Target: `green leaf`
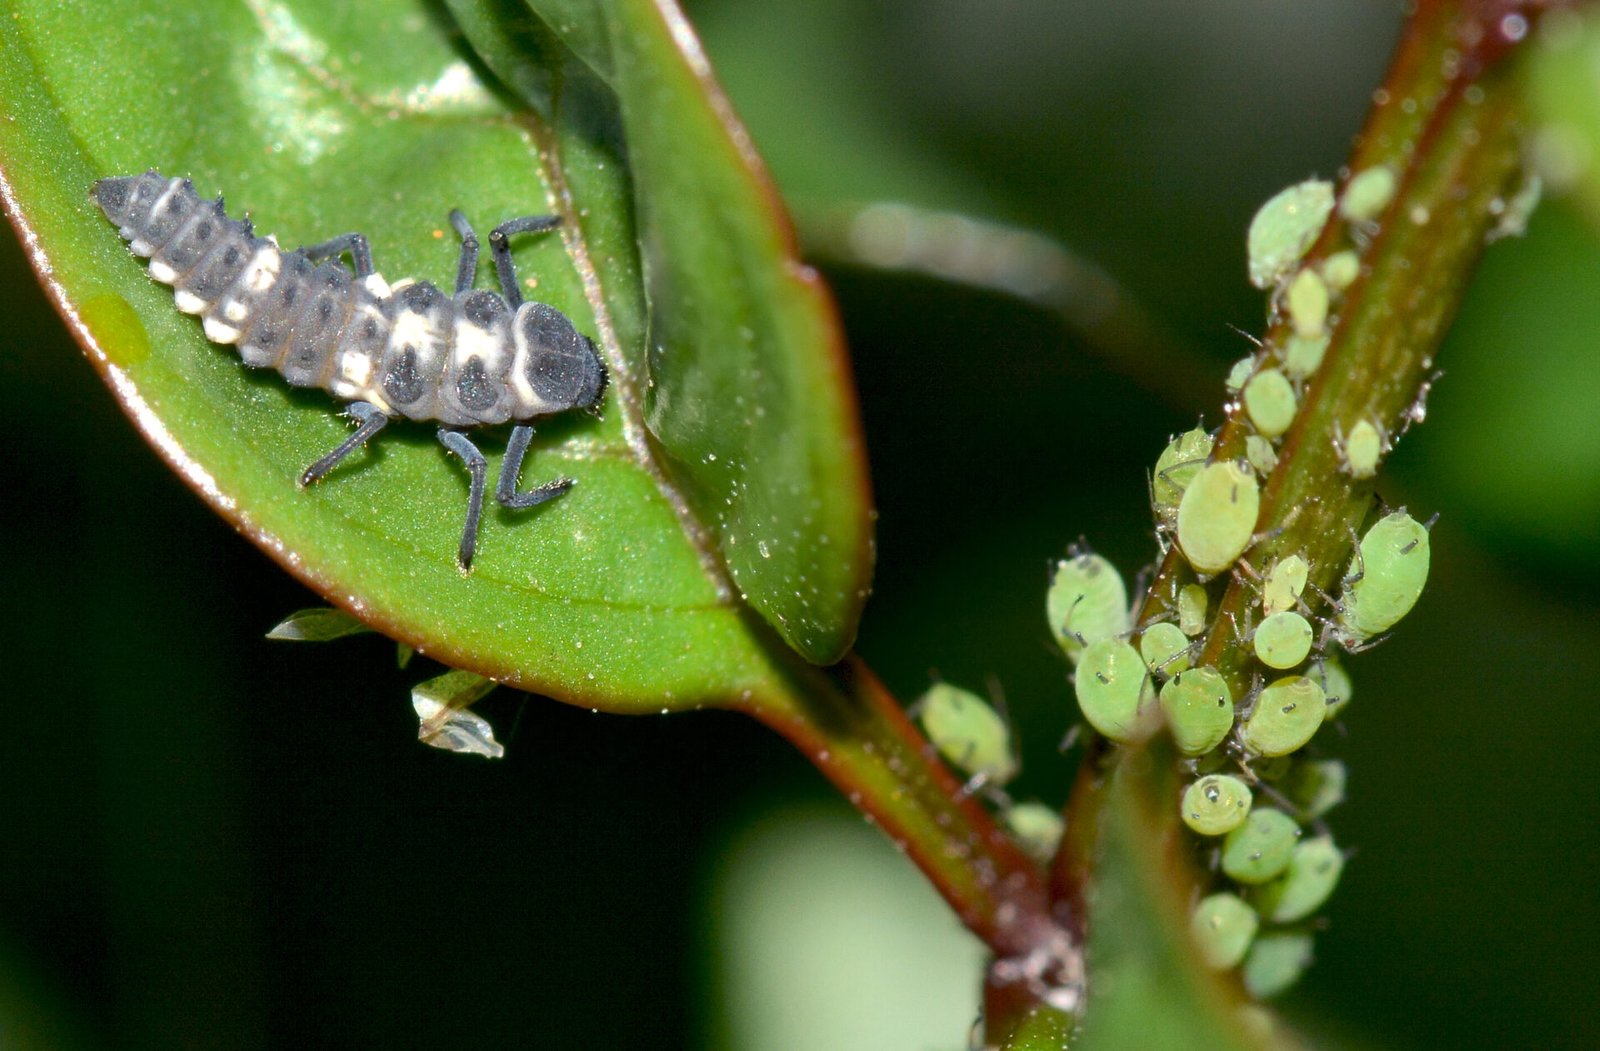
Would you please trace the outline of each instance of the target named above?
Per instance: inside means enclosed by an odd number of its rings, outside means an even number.
[[[832,302],[814,271],[798,262],[791,228],[764,169],[711,74],[691,30],[671,0],[449,0],[449,5],[488,64],[535,110],[553,114],[561,147],[585,135],[596,117],[621,127],[636,210],[649,324],[644,413],[668,474],[699,521],[708,526],[740,594],[796,649],[815,663],[832,663],[849,648],[872,562],[867,483],[850,379]],[[526,62],[527,53],[556,54],[571,49],[553,77]],[[594,106],[589,70],[612,92],[616,108]]]
[[[676,403],[651,405],[654,425],[677,434],[679,412],[712,429],[730,391],[682,375],[691,364],[724,376],[739,352],[709,339],[684,352],[684,367],[647,375],[642,288],[630,222],[635,209],[614,130],[587,120],[611,107],[593,78],[560,97],[555,122],[483,81],[448,20],[429,4],[362,0],[338,5],[252,0],[239,6],[132,0],[110,18],[95,4],[21,0],[0,23],[0,163],[6,207],[62,312],[139,428],[198,492],[285,566],[340,606],[429,656],[526,688],[610,710],[639,711],[738,702],[772,681],[773,646],[723,578],[717,545],[759,547],[736,523],[698,523],[706,494],[680,495],[682,468],[665,469],[643,422],[650,383],[675,392]],[[232,214],[245,213],[289,247],[361,229],[386,275],[447,280],[458,254],[446,212],[459,206],[483,229],[513,215],[557,210],[566,220],[559,234],[520,238],[514,249],[522,279],[600,343],[613,380],[601,414],[542,422],[522,477],[525,485],[568,474],[579,482],[567,497],[531,513],[488,509],[473,574],[464,577],[453,563],[466,503],[466,475],[425,427],[394,427],[311,491],[296,489],[297,473],[349,433],[325,394],[289,389],[277,375],[250,373],[175,308],[169,290],[152,282],[87,197],[94,179],[152,168],[193,177],[202,193],[228,192]],[[801,471],[737,428],[718,456],[764,480],[749,500],[792,545],[820,558],[815,580],[856,579],[849,601],[815,606],[774,592],[782,573],[737,573],[742,589],[813,659],[833,659],[852,638],[867,563],[861,493],[812,461],[832,441],[836,460],[859,470],[859,448],[843,386],[814,421],[788,420]],[[501,437],[483,436],[493,471]],[[700,151],[704,169],[730,162]]]

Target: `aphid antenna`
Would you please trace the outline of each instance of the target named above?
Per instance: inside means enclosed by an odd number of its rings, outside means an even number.
[[[1439,519],[1441,514],[1440,512],[1435,512],[1426,522],[1422,523],[1424,529],[1431,533],[1432,529]]]
[[[1225,326],[1248,341],[1259,350],[1263,348],[1263,341],[1252,333],[1230,322],[1225,322]]]
[[[1281,806],[1285,811],[1298,815],[1302,809],[1292,801],[1289,797],[1273,784],[1264,780],[1258,779],[1255,784],[1256,790]]]
[[[1073,749],[1080,743],[1082,735],[1082,724],[1074,723],[1067,731],[1057,746],[1058,753],[1064,755]]]
[[[516,739],[528,707],[529,695],[521,692],[517,709],[508,732],[505,736],[504,746],[509,749]]]
[[[1007,728],[1009,739],[1009,752],[1017,768],[1020,769],[1021,763],[1020,743],[1014,731],[1015,724],[1010,714],[1004,689],[999,677],[992,673],[986,676],[985,683],[991,702],[1001,720]]]

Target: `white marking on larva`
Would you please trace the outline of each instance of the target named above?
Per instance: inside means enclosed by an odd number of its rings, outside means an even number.
[[[452,364],[458,369],[464,369],[473,357],[483,359],[486,369],[492,374],[503,347],[502,340],[498,338],[496,333],[478,326],[459,316],[455,328],[455,344]]]
[[[391,295],[393,290],[381,274],[376,272],[363,279],[363,283],[369,292],[379,299],[386,299]]]
[[[204,312],[210,304],[191,291],[180,289],[175,291],[175,304],[181,312],[189,314],[198,314]]]
[[[248,306],[243,302],[237,299],[230,299],[223,307],[222,313],[226,320],[233,322],[244,322],[248,317],[250,312]]]
[[[173,195],[181,190],[182,178],[171,178],[161,194],[151,206],[148,215],[151,219],[157,216]]]
[[[275,282],[281,266],[281,254],[275,245],[269,245],[259,248],[245,270],[240,282],[248,292],[260,293],[270,289]],[[152,272],[156,264],[151,263]]]
[[[416,283],[416,279],[412,278],[402,278],[388,286],[391,293],[396,293]]]
[[[511,388],[519,403],[518,411],[512,414],[520,419],[542,414],[551,410],[549,404],[534,391],[527,377],[527,369],[529,353],[526,343],[521,334],[521,328],[513,323],[515,348],[509,378]]]
[[[148,269],[149,275],[155,280],[169,285],[173,284],[177,276],[173,268],[164,261],[153,259],[149,262]]]
[[[203,330],[208,339],[219,344],[230,344],[237,340],[241,334],[240,329],[214,316],[207,316],[203,321]]]
[[[437,335],[429,315],[412,309],[406,309],[401,312],[394,322],[390,337],[390,346],[402,347],[409,344],[417,348],[420,357],[426,345],[437,340]]]
[[[340,384],[352,384],[358,389],[364,387],[371,378],[373,363],[370,357],[356,350],[348,350],[339,356],[338,375]],[[341,393],[341,397],[347,396]]]
[[[140,237],[135,236],[130,240],[129,245],[131,252],[139,257],[146,258],[153,254],[155,248],[149,242]]]

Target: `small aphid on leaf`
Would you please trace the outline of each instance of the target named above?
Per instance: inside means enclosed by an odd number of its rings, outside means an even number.
[[[1101,639],[1084,649],[1074,679],[1075,691],[1081,712],[1094,729],[1119,745],[1133,743],[1146,739],[1157,725],[1149,676],[1142,657],[1129,642],[1119,639]]]
[[[1188,652],[1190,641],[1178,625],[1168,622],[1161,622],[1150,626],[1142,634],[1139,645],[1140,651],[1150,671],[1164,679],[1169,678],[1188,668],[1190,663]]]
[[[1327,334],[1326,322],[1329,308],[1329,292],[1326,284],[1316,271],[1308,267],[1300,272],[1290,284],[1286,297],[1288,312],[1294,333],[1304,339],[1316,339]]]
[[[1303,557],[1297,554],[1291,554],[1276,561],[1268,571],[1263,585],[1262,598],[1263,612],[1268,616],[1295,608],[1309,578],[1309,566]]]
[[[1180,549],[1197,572],[1210,575],[1227,570],[1250,543],[1259,512],[1259,486],[1248,465],[1233,461],[1210,463],[1198,473],[1184,494],[1177,514],[1177,536]]]
[[[1231,367],[1225,381],[1225,387],[1231,393],[1236,393],[1242,389],[1255,370],[1257,363],[1254,356],[1248,356],[1235,362]]]
[[[1100,555],[1074,547],[1067,558],[1056,564],[1047,594],[1046,611],[1052,632],[1067,657],[1076,662],[1085,646],[1103,639],[1122,635],[1130,630],[1130,609],[1125,584],[1114,566]]]
[[[1221,853],[1221,866],[1225,874],[1239,883],[1260,884],[1282,873],[1289,864],[1300,835],[1299,825],[1289,816],[1280,810],[1266,808],[1253,810],[1243,824],[1228,833],[1224,840]]]
[[[1347,222],[1364,225],[1377,222],[1394,198],[1398,184],[1394,171],[1387,166],[1379,165],[1356,173],[1347,183],[1338,205],[1339,213]]]
[[[1292,385],[1282,372],[1277,369],[1269,368],[1256,373],[1243,388],[1244,404],[1252,422],[1260,433],[1267,438],[1276,438],[1289,429],[1298,410],[1298,402]]]
[[[1286,755],[1297,750],[1308,742],[1323,723],[1326,712],[1325,696],[1320,686],[1305,676],[1288,676],[1275,681],[1262,690],[1250,715],[1239,729],[1240,742],[1251,754],[1269,757]]]
[[[557,216],[530,216],[505,221],[489,235],[502,293],[472,290],[480,248],[475,234],[459,210],[450,215],[462,242],[453,298],[425,281],[388,283],[374,271],[369,241],[357,232],[285,253],[271,238],[256,237],[248,222],[229,220],[219,200],[201,200],[188,179],[170,179],[151,171],[142,175],[100,179],[91,196],[138,256],[148,258],[151,278],[173,286],[178,309],[202,316],[204,333],[213,343],[236,344],[245,366],[274,368],[293,386],[318,387],[350,405],[345,413],[359,424],[354,434],[299,475],[302,488],[320,480],[394,419],[436,422],[440,444],[463,461],[470,475],[470,494],[457,561],[464,572],[473,562],[485,489],[487,461],[463,430],[509,422],[514,424],[494,495],[501,506],[523,510],[561,497],[575,484],[565,477],[519,492],[518,479],[536,418],[598,404],[606,376],[595,346],[559,309],[522,299],[509,249],[510,235],[554,230]],[[348,253],[354,272],[338,261]]]
[[[1256,999],[1270,999],[1290,989],[1311,964],[1313,957],[1313,940],[1311,935],[1302,931],[1290,929],[1259,932],[1250,949],[1240,970],[1246,990]]]
[[[1256,473],[1264,479],[1271,475],[1278,465],[1277,452],[1270,440],[1257,433],[1246,436],[1246,458]]]
[[[1236,894],[1221,892],[1203,898],[1196,906],[1191,918],[1191,932],[1202,958],[1209,967],[1220,971],[1239,965],[1259,927],[1259,918],[1255,910]]]
[[[1184,822],[1192,830],[1201,836],[1217,836],[1227,834],[1245,822],[1251,810],[1253,796],[1248,784],[1232,775],[1212,773],[1200,778],[1188,786],[1183,795],[1180,807]]]
[[[1325,332],[1313,338],[1307,338],[1294,334],[1289,335],[1285,348],[1283,370],[1288,377],[1298,380],[1303,380],[1315,372],[1320,366],[1324,358],[1330,342],[1330,335]]]
[[[1273,669],[1286,670],[1299,665],[1309,655],[1314,635],[1311,625],[1303,616],[1293,611],[1281,611],[1266,617],[1256,629],[1253,642],[1256,655],[1262,663]]]
[[[1309,917],[1324,904],[1335,888],[1342,873],[1345,857],[1329,836],[1320,836],[1299,843],[1295,848],[1285,872],[1256,890],[1250,898],[1262,917],[1273,923],[1293,923]]]
[[[1308,180],[1280,191],[1261,206],[1252,218],[1247,235],[1249,281],[1257,288],[1269,289],[1294,269],[1316,240],[1334,207],[1334,190],[1331,182]]]
[[[1177,601],[1178,622],[1180,629],[1187,636],[1193,637],[1202,634],[1205,628],[1208,598],[1205,588],[1198,584],[1189,584],[1182,587],[1179,591]]]
[[[1201,667],[1184,671],[1162,686],[1159,697],[1161,708],[1176,747],[1183,755],[1198,756],[1211,751],[1225,739],[1233,726],[1234,707],[1231,693],[1224,678],[1213,668]]]
[[[1004,785],[1016,775],[1018,768],[1010,728],[1003,717],[978,695],[947,683],[939,682],[930,687],[914,705],[919,719],[929,739],[947,762],[969,776],[981,780],[982,784]]]
[[[1213,448],[1213,437],[1201,428],[1195,428],[1172,439],[1158,458],[1151,481],[1152,500],[1157,517],[1164,523],[1170,526],[1174,520],[1183,494],[1194,477],[1205,464]]]
[[[1389,630],[1413,608],[1425,586],[1430,565],[1430,541],[1428,529],[1401,509],[1383,518],[1368,531],[1352,560],[1341,599],[1337,635],[1342,644],[1351,647]]]
[[[1331,293],[1338,294],[1343,292],[1353,284],[1360,275],[1361,264],[1359,255],[1355,251],[1347,249],[1330,255],[1322,264],[1321,273]]]
[[[1333,759],[1320,760],[1303,760],[1296,763],[1278,787],[1295,807],[1301,821],[1315,821],[1344,801],[1348,774],[1343,761]]]
[[[497,683],[473,672],[453,670],[418,684],[412,691],[413,708],[419,720],[418,739],[435,748],[492,758],[503,758],[505,748],[496,741],[492,726],[488,721],[470,710],[470,706],[491,692]]]
[[[1002,818],[1026,852],[1041,864],[1046,864],[1054,857],[1064,832],[1064,820],[1057,810],[1038,802],[1023,802],[1004,809]]]
[[[1375,476],[1381,458],[1388,444],[1380,429],[1368,420],[1361,420],[1355,424],[1339,450],[1343,467],[1354,479],[1366,479]]]

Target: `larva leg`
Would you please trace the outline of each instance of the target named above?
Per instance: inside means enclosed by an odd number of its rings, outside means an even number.
[[[349,233],[312,246],[304,246],[301,250],[308,259],[319,262],[349,252],[354,266],[354,274],[357,279],[363,279],[374,274],[374,266],[369,242],[362,233]]]
[[[523,302],[516,278],[513,261],[510,254],[509,238],[512,234],[550,231],[561,223],[560,215],[530,216],[511,219],[497,226],[489,236],[490,248],[504,296],[513,310]]]
[[[486,482],[486,458],[462,432],[439,428],[438,438],[447,449],[463,460],[470,476],[469,504],[462,538],[458,554],[458,562],[463,571],[469,571],[474,554]]]
[[[354,402],[346,409],[346,415],[359,421],[359,428],[335,449],[311,465],[300,476],[299,483],[302,487],[309,486],[324,476],[352,452],[363,445],[388,423],[389,417],[374,405],[366,402]]]
[[[497,483],[495,497],[501,505],[514,510],[529,508],[554,499],[566,493],[575,482],[569,478],[561,478],[535,487],[525,492],[517,492],[517,485],[521,466],[533,434],[532,425],[521,424],[513,428]]]
[[[450,222],[461,238],[461,249],[455,288],[455,293],[459,295],[473,287],[479,253],[479,243],[471,224],[460,209],[453,209],[449,216]]]

